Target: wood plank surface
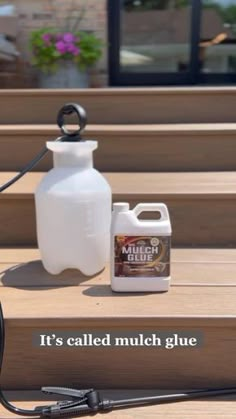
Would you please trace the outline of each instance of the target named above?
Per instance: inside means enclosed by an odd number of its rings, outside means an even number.
[[[112,188],[114,202],[123,201],[129,202],[132,209],[138,202],[165,202],[169,208],[173,230],[173,245],[177,246],[236,247],[236,219],[235,215],[236,195],[236,172],[201,172],[197,173],[104,173]],[[44,174],[36,172],[28,174],[18,182],[0,195],[0,246],[31,246],[36,244],[34,193],[37,185],[42,178]],[[2,172],[0,176],[0,185],[9,179],[16,173],[8,173]]]
[[[236,353],[236,337],[235,318],[233,327],[224,317],[224,326],[212,326],[208,320],[195,322],[189,319],[188,326],[184,320],[179,319],[178,324],[170,318],[168,326],[161,318],[149,319],[149,326],[143,324],[142,318],[138,323],[133,319],[127,320],[117,316],[118,322],[111,318],[109,323],[105,320],[99,322],[94,319],[89,323],[77,317],[77,322],[67,322],[67,327],[60,317],[54,319],[54,326],[46,319],[31,327],[28,318],[21,323],[16,321],[14,327],[7,319],[6,326],[6,348],[1,379],[1,383],[5,389],[37,389],[44,385],[84,388],[123,388],[125,383],[126,388],[152,389],[159,385],[164,389],[185,388],[235,387]],[[33,341],[36,336],[39,343],[41,335],[72,337],[72,332],[74,337],[86,334],[91,334],[96,337],[113,336],[138,336],[142,334],[150,337],[154,332],[158,337],[162,333],[169,336],[178,335],[195,337],[201,334],[202,344],[196,348],[184,347],[179,347],[169,350],[164,347],[148,346],[85,346],[40,347],[35,345]],[[59,316],[63,311],[63,306],[61,302]],[[81,301],[78,297],[77,308]],[[54,306],[54,300],[49,303]]]
[[[131,208],[140,202],[165,202],[169,209],[173,231],[172,242],[174,246],[209,247],[236,247],[236,234],[235,199],[225,199],[221,194],[213,200],[212,197],[205,199],[179,199],[179,197],[169,199],[161,195],[154,195],[151,199],[141,195],[135,198],[122,194],[113,198],[115,202],[122,201],[130,202]],[[36,246],[37,242],[36,237],[36,226],[34,201],[32,196],[32,199],[18,199],[0,200],[0,246]]]
[[[119,199],[121,195],[125,196],[128,195],[136,197],[148,195],[150,200],[157,195],[166,196],[191,197],[191,199],[204,199],[207,197],[214,197],[220,193],[227,199],[231,199],[235,197],[236,189],[236,170],[229,172],[224,172],[172,173],[104,173],[104,175],[112,187],[114,197]],[[20,196],[21,199],[27,198],[31,198],[35,190],[37,185],[43,177],[45,173],[37,172],[27,174],[15,184],[9,188],[0,195],[1,201],[5,198]],[[4,184],[8,180],[16,174],[16,172],[2,172],[0,175],[0,184]]]
[[[87,111],[90,123],[119,123],[153,123],[222,122],[235,122],[234,110],[236,105],[236,90],[234,86],[226,87],[205,87],[129,88],[81,89],[53,89],[1,90],[0,99],[4,105],[1,110],[0,123],[4,124],[41,123],[55,123],[58,110],[64,103],[73,102],[80,103]]]
[[[234,395],[229,396],[225,396],[212,399],[204,399],[170,404],[155,406],[149,406],[136,408],[132,408],[127,410],[119,410],[106,413],[105,416],[108,419],[132,419],[136,418],[149,419],[163,418],[170,419],[220,419],[225,418],[234,419],[236,414],[236,400]],[[6,395],[18,406],[22,408],[31,409],[38,405],[49,404],[54,402],[52,398],[44,397],[39,392],[30,391],[26,392],[7,392]],[[128,394],[132,397],[134,395],[140,395],[140,392],[134,392],[110,391],[103,391],[104,396],[110,397],[114,399],[122,397]],[[0,407],[0,419],[6,419],[15,417],[16,416]],[[104,414],[99,414],[95,415],[100,419],[104,418]],[[150,395],[157,394],[153,391],[149,392],[145,392],[145,394]],[[91,416],[84,416],[84,418],[88,418]],[[162,391],[158,391],[161,395]]]
[[[235,298],[236,294],[236,249],[172,249],[172,287],[168,293],[160,294],[137,293],[133,294],[119,294],[111,292],[109,267],[94,277],[90,278],[84,276],[76,270],[69,270],[57,276],[53,276],[47,273],[42,266],[38,249],[0,249],[0,268],[1,300],[4,306],[5,315],[9,322],[29,320],[41,324],[42,319],[52,320],[59,317],[63,322],[67,319],[75,324],[78,319],[97,319],[122,318],[133,319],[137,324],[142,320],[174,317],[178,318],[211,317],[225,317],[235,318],[236,314]],[[63,314],[58,308],[63,305]],[[42,296],[44,305],[39,304]],[[78,308],[78,298],[80,303]]]
[[[78,285],[69,287],[64,285],[58,288],[58,282],[56,287],[50,286],[46,287],[34,288],[30,287],[25,289],[14,287],[5,287],[1,288],[1,300],[5,307],[6,317],[11,321],[23,319],[29,319],[32,323],[36,322],[40,323],[40,319],[51,319],[58,318],[62,321],[69,319],[76,323],[77,319],[96,319],[102,321],[103,319],[118,318],[123,320],[132,318],[136,324],[140,324],[141,319],[147,320],[165,317],[194,317],[198,316],[213,317],[236,317],[236,308],[235,304],[236,292],[235,285],[231,285],[224,287],[210,287],[198,286],[193,289],[191,286],[173,287],[167,294],[137,294],[129,296],[125,299],[123,294],[112,294],[108,283],[102,283],[102,275],[97,279],[86,280]],[[43,305],[40,307],[42,300],[43,295]],[[63,312],[59,309],[63,306]],[[56,301],[53,305],[51,301]],[[80,303],[78,308],[78,299]],[[11,305],[7,304],[11,301]]]
[[[194,388],[214,386],[233,386],[235,382],[236,363],[235,359],[236,343],[236,310],[235,306],[236,290],[235,274],[236,270],[235,255],[236,250],[215,249],[173,249],[172,287],[168,293],[115,294],[111,292],[108,269],[91,278],[84,277],[76,271],[67,271],[56,277],[46,274],[38,260],[39,255],[37,249],[3,249],[0,255],[7,263],[0,263],[1,281],[0,293],[6,322],[6,348],[2,379],[6,389],[22,388],[35,389],[43,385],[89,386],[93,385],[111,388],[122,388],[124,381],[127,388],[154,388],[158,383],[162,383],[162,389],[189,387]],[[122,333],[126,335],[132,333],[181,333],[202,334],[203,344],[198,349],[178,348],[170,351],[164,348],[148,347],[99,347],[45,348],[35,346],[32,339],[35,334],[55,334],[60,336],[61,331],[87,333]]]
[[[95,166],[99,171],[126,172],[149,172],[162,171],[166,172],[185,171],[227,171],[235,169],[236,137],[236,123],[220,124],[195,124],[129,125],[88,125],[83,138],[99,140],[98,150],[94,154]],[[44,145],[46,141],[56,138],[61,134],[54,125],[3,125],[0,128],[0,171],[20,170],[29,161],[35,156]],[[52,167],[52,154],[48,153],[42,161],[36,166],[35,171],[46,171]]]
[[[84,133],[88,136],[94,135],[94,133],[106,135],[110,133],[118,138],[122,134],[126,134],[133,133],[138,136],[142,137],[146,133],[154,136],[159,134],[163,135],[171,133],[181,132],[184,135],[188,135],[192,133],[196,135],[206,133],[210,135],[213,141],[213,134],[217,135],[219,132],[223,134],[227,133],[231,134],[235,133],[236,126],[236,122],[226,123],[215,122],[217,123],[189,123],[167,124],[142,124],[138,123],[134,124],[88,124],[85,129]],[[55,136],[61,131],[56,124],[0,124],[0,131],[1,135],[11,136],[22,135],[29,137],[32,135],[38,136],[40,132],[43,135],[50,135]],[[69,124],[69,128],[74,129],[78,126]]]
[[[187,286],[194,287],[215,287],[236,286],[236,249],[175,249],[172,249],[171,263],[172,271],[172,286],[177,287]],[[0,248],[0,286],[15,287],[30,287],[34,288],[52,286],[65,286],[78,285],[83,277],[75,270],[69,270],[59,275],[54,276],[47,273],[42,266],[40,258],[40,253],[38,249],[12,248]],[[105,283],[109,283],[109,267],[108,264],[103,274],[103,279]]]

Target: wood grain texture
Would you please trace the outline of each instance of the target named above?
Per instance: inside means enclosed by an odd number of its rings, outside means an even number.
[[[219,124],[214,124],[132,125],[90,125],[85,132],[84,138],[90,138],[99,140],[99,148],[94,154],[96,168],[101,171],[124,172],[149,172],[162,171],[167,172],[182,171],[217,171],[232,170],[236,168],[235,162],[236,146],[236,124]],[[59,134],[58,129],[52,125],[2,125],[0,129],[0,171],[19,170],[38,153],[48,140],[56,138]],[[50,152],[36,167],[34,171],[46,171],[52,167],[52,156]]]
[[[216,318],[216,326],[218,317],[223,317],[234,320],[236,315],[235,301],[236,287],[236,249],[172,249],[172,287],[168,293],[160,294],[137,293],[133,294],[119,294],[111,292],[109,266],[102,272],[90,278],[84,276],[76,270],[69,270],[57,276],[50,275],[43,269],[38,249],[0,249],[0,266],[1,300],[4,305],[5,316],[10,325],[14,326],[16,322],[22,324],[26,321],[30,321],[30,325],[42,326],[45,319],[55,326],[58,318],[66,325],[75,325],[78,320],[89,320],[100,319],[100,321],[112,319],[131,319],[137,326],[141,320],[147,325],[151,319],[176,318],[180,321],[189,318]],[[60,304],[64,308],[60,316]],[[40,304],[42,296],[44,305]]]
[[[197,200],[202,199],[206,199],[208,196],[213,198],[219,194],[225,195],[226,198],[233,199],[236,191],[236,171],[230,172],[224,172],[172,173],[104,173],[104,175],[112,187],[114,196],[125,195],[137,196],[144,195],[150,196],[160,195],[168,197],[182,196],[194,198]],[[36,172],[27,174],[15,184],[1,194],[0,199],[3,200],[6,198],[20,196],[20,198],[31,198],[38,184],[44,175],[44,173]],[[15,172],[0,172],[0,182],[3,183],[16,174]]]
[[[32,89],[13,91],[15,90],[5,90],[0,93],[0,100],[4,105],[1,110],[0,123],[5,124],[16,124],[55,123],[57,113],[60,107],[69,102],[79,102],[87,111],[90,123],[102,124],[111,123],[123,124],[141,123],[151,123],[224,122],[235,122],[234,110],[236,106],[236,88],[231,87],[216,87],[154,88],[121,88],[94,89],[52,90]]]
[[[12,322],[26,319],[36,323],[43,324],[44,319],[51,320],[57,318],[61,321],[73,319],[75,325],[78,318],[91,320],[96,319],[102,321],[112,318],[135,319],[136,324],[140,323],[141,319],[147,320],[165,317],[196,317],[201,316],[210,317],[215,316],[236,317],[235,301],[236,295],[235,285],[206,287],[202,286],[193,287],[186,285],[180,286],[173,286],[167,294],[135,294],[131,296],[120,294],[112,294],[108,281],[103,282],[103,274],[91,279],[82,278],[74,273],[69,283],[77,281],[77,285],[67,286],[63,285],[59,286],[57,279],[55,286],[51,285],[40,287],[31,287],[24,289],[20,287],[1,287],[1,300],[5,307],[6,317]],[[2,278],[2,282],[6,284],[17,274],[17,269],[23,269],[19,267],[12,272],[7,271]],[[34,281],[33,275],[31,275],[32,281]],[[62,312],[60,306],[64,307]],[[78,299],[80,302],[78,308]]]
[[[236,286],[236,249],[172,249],[171,261],[172,275],[172,286],[177,287],[187,286],[194,287],[215,287]],[[38,249],[12,248],[0,248],[0,286],[15,287],[26,287],[30,288],[49,287],[79,285],[83,278],[76,270],[69,270],[59,275],[55,276],[46,273],[42,265],[40,259],[40,253]],[[109,265],[102,274],[104,282],[109,283]]]
[[[177,403],[155,406],[149,406],[136,408],[132,408],[127,410],[120,410],[106,413],[105,417],[108,419],[154,419],[158,418],[175,419],[222,419],[222,417],[230,419],[234,419],[236,414],[236,401],[235,396],[226,396],[212,399],[206,399]],[[54,400],[44,397],[39,392],[29,391],[25,392],[7,392],[6,395],[20,407],[28,409],[34,408],[37,405],[53,402]],[[123,391],[105,391],[101,392],[106,396],[113,399],[124,397],[127,393]],[[0,419],[6,419],[16,417],[0,407]],[[129,391],[128,394],[132,397],[141,394],[138,391],[134,392]],[[99,414],[95,416],[100,419],[104,418],[104,414]],[[150,395],[156,394],[156,392],[153,391],[149,392],[145,392],[145,394]],[[158,393],[162,394],[163,392],[157,390]],[[85,419],[91,416],[84,416]]]
[[[172,254],[172,262],[174,263],[179,262],[189,264],[191,264],[195,262],[200,263],[207,263],[221,264],[225,262],[233,264],[235,263],[236,251],[235,249],[197,249],[184,248],[180,249],[173,249]],[[0,248],[0,264],[7,264],[27,262],[34,260],[39,258],[39,250],[35,248]]]
[[[206,327],[163,326],[161,319],[156,320],[152,327],[132,326],[127,327],[121,318],[119,327],[98,327],[95,323],[89,327],[82,321],[77,320],[77,326],[64,328],[57,318],[57,326],[49,328],[46,319],[41,327],[27,327],[27,321],[24,327],[15,327],[7,326],[6,341],[6,354],[2,374],[2,384],[5,389],[38,389],[42,386],[59,386],[83,388],[90,388],[94,386],[98,388],[129,388],[150,389],[160,386],[164,389],[180,388],[187,388],[234,387],[236,366],[235,354],[236,348],[236,335],[235,326],[230,328],[225,320],[225,328],[211,327],[206,323]],[[65,347],[57,348],[35,347],[32,342],[35,335],[47,334],[61,336],[62,332],[72,333],[72,331],[79,333],[93,333],[96,337],[99,332],[103,337],[107,333],[113,333],[116,337],[120,332],[124,336],[146,332],[149,337],[153,333],[184,333],[190,333],[193,337],[200,331],[203,336],[203,346],[196,348],[177,348],[170,350],[157,347]],[[78,299],[78,306],[82,302]],[[51,305],[55,304],[51,300]]]
[[[172,287],[168,293],[156,294],[116,294],[111,292],[109,281],[109,269],[91,278],[84,277],[77,271],[66,271],[61,275],[55,277],[47,274],[38,259],[39,254],[37,249],[0,249],[0,272],[1,284],[0,291],[6,324],[6,348],[3,372],[3,381],[5,389],[36,389],[43,385],[57,385],[83,387],[97,386],[99,388],[122,388],[124,384],[128,388],[142,388],[151,389],[161,384],[163,389],[179,388],[195,388],[215,386],[233,386],[235,382],[236,318],[235,300],[236,296],[236,274],[235,249],[174,249],[172,259]],[[112,333],[146,332],[150,334],[154,332],[168,331],[174,333],[191,331],[193,336],[200,331],[203,335],[203,345],[196,349],[185,348],[169,350],[157,347],[49,348],[35,347],[32,340],[34,334],[59,334],[63,331]]]
[[[173,246],[212,246],[225,247],[236,246],[236,219],[235,215],[236,195],[236,172],[200,172],[198,173],[104,173],[113,190],[113,201],[125,201],[130,202],[131,208],[140,202],[165,202],[169,207],[173,230]],[[36,245],[34,197],[33,193],[44,174],[35,172],[28,174],[14,185],[0,195],[0,245],[5,246],[23,245],[27,246]],[[2,184],[16,173],[4,172],[0,174],[0,184]]]

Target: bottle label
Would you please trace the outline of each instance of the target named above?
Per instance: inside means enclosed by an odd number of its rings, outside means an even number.
[[[119,235],[114,237],[114,245],[115,261],[114,272],[116,277],[168,277],[170,274],[170,258],[171,236],[129,236]]]

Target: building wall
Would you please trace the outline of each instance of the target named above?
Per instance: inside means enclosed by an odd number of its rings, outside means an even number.
[[[96,66],[96,71],[94,71],[93,81],[94,85],[98,84],[105,85],[107,82],[107,11],[106,0],[12,0],[8,3],[13,3],[16,8],[18,17],[19,29],[18,46],[25,60],[30,60],[29,37],[30,34],[33,29],[48,26],[59,26],[64,27],[68,13],[75,18],[76,11],[81,10],[84,5],[86,10],[83,20],[80,24],[80,30],[93,30],[104,43],[104,50],[102,58]],[[0,0],[0,4],[7,2]]]

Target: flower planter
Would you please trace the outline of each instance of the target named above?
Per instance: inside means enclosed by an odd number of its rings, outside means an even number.
[[[87,71],[81,71],[76,63],[70,62],[62,62],[55,73],[45,73],[41,72],[39,78],[39,87],[44,88],[89,88],[89,76]]]

